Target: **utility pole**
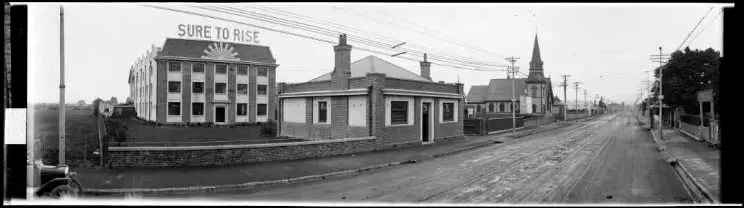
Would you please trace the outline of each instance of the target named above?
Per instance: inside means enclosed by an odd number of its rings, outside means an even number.
[[[63,7],[60,7],[60,83],[59,87],[60,93],[59,108],[59,135],[58,158],[58,162],[59,166],[66,166],[65,155],[65,120],[66,116],[65,97],[64,67],[65,66],[64,49],[64,26]]]
[[[663,125],[662,121],[663,119],[663,92],[662,88],[663,74],[663,68],[664,60],[670,57],[669,56],[662,53],[662,48],[660,45],[659,49],[659,52],[658,57],[654,57],[658,55],[652,55],[652,60],[658,60],[659,64],[659,74],[658,83],[659,87],[658,94],[658,103],[659,107],[658,108],[659,112],[658,114],[659,118],[658,125],[658,134],[660,139],[663,139],[663,131],[662,133]]]
[[[516,111],[515,100],[516,102],[515,95],[515,78],[516,69],[514,65],[514,63],[520,58],[516,57],[509,57],[504,59],[510,62],[511,62],[511,69],[512,77],[511,75],[512,83],[512,97],[511,101],[512,121],[513,121],[512,136],[516,136]]]
[[[579,102],[578,98],[578,94],[579,84],[583,84],[580,82],[573,82],[575,87],[575,101],[576,101],[575,105],[577,110],[578,110],[578,100]]]
[[[560,86],[563,86],[564,90],[564,104],[563,111],[564,121],[568,120],[567,119],[567,109],[568,105],[567,100],[567,77],[570,77],[570,75],[562,75],[562,76],[564,80],[563,84]]]
[[[587,98],[587,91],[588,90],[584,89],[584,106],[585,106],[584,108],[588,114],[590,113],[589,110],[590,110],[588,105]]]

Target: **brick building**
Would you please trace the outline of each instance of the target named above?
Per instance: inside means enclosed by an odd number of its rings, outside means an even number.
[[[277,66],[269,48],[264,46],[209,41],[167,38],[162,48],[154,46],[131,67],[129,77],[130,93],[137,116],[142,119],[162,123],[204,123],[227,124],[251,122],[263,122],[275,119],[275,71]]]
[[[419,75],[374,56],[368,56],[352,63],[350,56],[352,46],[346,43],[346,35],[341,35],[339,44],[334,46],[335,56],[335,67],[333,71],[306,82],[292,84],[280,83],[278,88],[279,112],[279,131],[281,136],[286,136],[318,140],[375,136],[383,144],[424,144],[451,138],[461,138],[463,134],[463,116],[461,108],[464,103],[463,84],[457,83],[432,82],[430,75],[430,64],[424,55]]]
[[[491,79],[488,85],[479,85],[471,86],[467,96],[467,102],[466,111],[471,115],[484,113],[489,114],[511,114],[514,109],[519,114],[530,114],[543,115],[551,112],[553,100],[553,93],[550,78],[544,77],[543,70],[543,63],[541,59],[537,36],[535,36],[534,46],[529,68],[529,73],[527,78]],[[511,104],[512,94],[513,90],[516,101],[515,106],[519,106],[516,108],[512,108]]]

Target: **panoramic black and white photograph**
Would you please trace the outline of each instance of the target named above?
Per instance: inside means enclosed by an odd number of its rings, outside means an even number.
[[[118,3],[28,3],[27,171],[26,200],[17,204],[258,205],[495,205],[631,204],[721,205],[721,133],[719,89],[723,56],[723,10],[735,4],[715,3],[583,3]]]

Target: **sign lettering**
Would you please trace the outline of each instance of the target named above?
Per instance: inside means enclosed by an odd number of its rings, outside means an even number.
[[[181,24],[177,24],[177,35],[180,37],[184,37],[202,39],[206,39],[218,41],[230,41],[235,42],[246,43],[259,44],[258,36],[259,32],[258,31],[244,30],[235,28],[229,29],[231,28],[207,25]]]

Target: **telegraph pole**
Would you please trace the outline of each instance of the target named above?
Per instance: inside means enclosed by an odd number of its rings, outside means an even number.
[[[66,111],[65,102],[65,93],[64,70],[65,63],[64,52],[64,26],[63,7],[60,7],[60,83],[59,88],[60,92],[59,109],[59,132],[58,162],[59,166],[66,166],[65,155],[65,115]]]
[[[512,96],[511,103],[512,119],[513,123],[512,134],[514,136],[516,136],[516,111],[515,100],[516,102],[515,95],[515,75],[516,69],[514,65],[514,63],[520,58],[516,57],[509,57],[504,59],[510,62],[511,62],[511,69],[512,77],[511,75],[512,83]]]
[[[578,85],[583,83],[579,82],[573,82],[575,87],[575,101],[576,101],[575,105],[577,110],[578,110],[578,89],[579,89]]]
[[[656,55],[652,55],[652,59],[658,59],[659,65],[659,78],[658,83],[659,87],[658,94],[658,106],[659,104],[658,111],[659,109],[658,133],[660,139],[663,139],[663,131],[662,133],[663,125],[662,121],[663,119],[663,105],[663,92],[662,88],[663,74],[663,67],[664,59],[668,58],[669,55],[666,55],[662,53],[662,48],[660,45],[659,49],[659,53],[658,57],[653,57]]]
[[[570,77],[570,75],[562,75],[562,76],[564,79],[564,81],[562,85],[564,89],[564,106],[563,110],[564,120],[565,122],[567,119],[567,109],[568,105],[567,100],[567,77]]]
[[[589,108],[587,100],[587,91],[588,90],[584,89],[584,106],[586,107],[584,107],[588,114],[589,112],[590,114],[589,109]]]

